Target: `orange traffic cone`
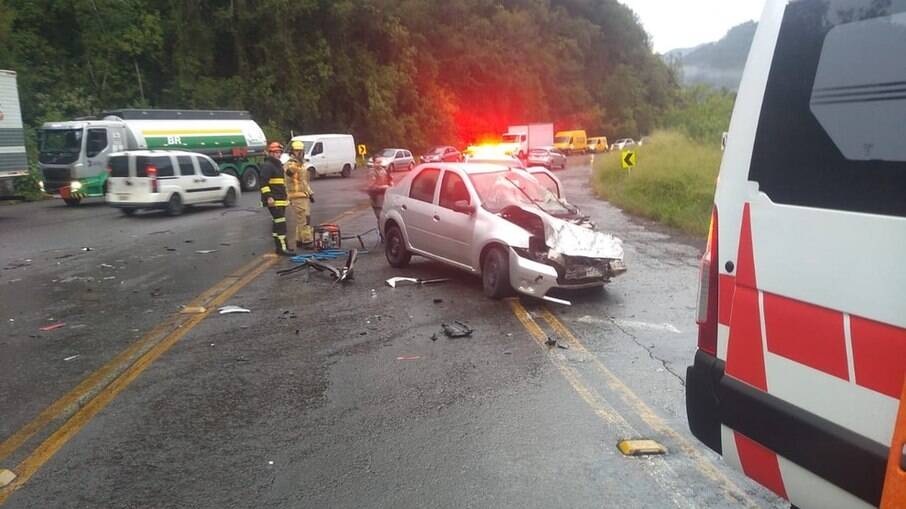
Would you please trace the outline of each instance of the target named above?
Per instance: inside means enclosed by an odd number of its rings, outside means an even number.
[[[904,471],[906,459],[906,382],[905,380],[903,390],[900,400],[900,408],[892,443],[880,509],[906,509],[906,471]]]

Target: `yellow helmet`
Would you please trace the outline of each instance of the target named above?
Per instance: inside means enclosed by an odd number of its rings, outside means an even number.
[[[302,141],[298,140],[293,140],[290,145],[292,151],[300,151],[304,150],[304,144]]]

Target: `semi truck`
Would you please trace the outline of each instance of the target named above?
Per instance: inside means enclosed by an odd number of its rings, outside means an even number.
[[[103,113],[95,118],[45,123],[39,131],[39,164],[43,179],[43,188],[46,193],[60,196],[68,206],[77,206],[84,198],[105,196],[107,186],[107,158],[114,153],[133,150],[181,150],[202,153],[217,161],[221,172],[237,177],[245,190],[257,190],[259,183],[259,165],[266,148],[266,138],[262,130],[247,111],[123,109]]]
[[[16,72],[8,70],[0,70],[0,198],[16,198],[15,178],[28,175],[28,165],[21,112],[17,87]]]
[[[554,128],[553,124],[547,123],[537,123],[535,124],[509,126],[507,133],[503,135],[501,146],[508,154],[516,156],[522,159],[526,158],[530,150],[546,146],[552,146],[554,142]]]

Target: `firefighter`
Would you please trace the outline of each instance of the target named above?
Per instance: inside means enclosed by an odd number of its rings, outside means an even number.
[[[261,177],[262,185],[260,189],[262,204],[268,208],[273,220],[273,235],[276,254],[283,256],[291,256],[295,253],[287,248],[286,237],[287,232],[285,211],[288,204],[283,167],[280,158],[284,152],[283,145],[277,142],[271,142],[268,147],[268,156],[261,167]]]
[[[393,185],[392,175],[388,170],[375,163],[371,168],[368,177],[368,184],[366,191],[369,196],[372,208],[378,223],[378,230],[382,242],[384,237],[381,233],[380,216],[381,215],[386,191]]]
[[[310,223],[310,203],[314,203],[314,196],[309,182],[308,173],[303,166],[304,146],[303,141],[295,140],[290,143],[290,157],[284,166],[287,179],[287,188],[289,200],[296,219],[296,246],[302,248],[311,248],[313,244],[313,232]]]

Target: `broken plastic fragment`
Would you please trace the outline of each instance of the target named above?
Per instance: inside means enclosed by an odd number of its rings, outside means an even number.
[[[76,354],[65,358],[63,360],[67,362],[70,361],[77,359],[79,356],[80,358],[80,354]]]
[[[215,253],[218,251],[216,250],[200,250],[196,251],[197,254],[201,254],[203,255]]]
[[[57,324],[48,325],[40,328],[39,330],[44,332],[51,331],[64,327],[65,327],[65,323],[55,323]]]
[[[233,305],[230,305],[219,308],[219,314],[224,314],[245,313],[250,313],[252,312],[248,309]]]

